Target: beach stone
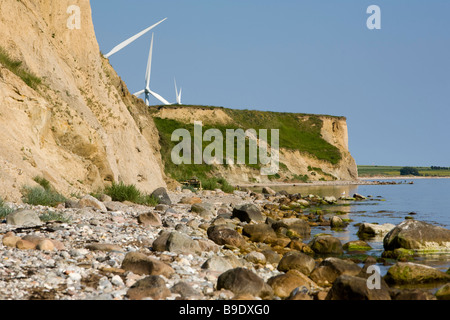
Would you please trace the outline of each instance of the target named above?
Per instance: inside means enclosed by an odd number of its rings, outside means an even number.
[[[263,298],[272,295],[272,289],[269,285],[265,283],[263,279],[250,270],[243,268],[235,268],[222,273],[219,277],[217,281],[217,290],[225,289],[231,291],[235,294],[248,294],[259,297]]]
[[[178,253],[200,253],[201,251],[200,247],[197,242],[187,235],[176,231],[169,232],[165,231],[152,243],[153,250],[162,252],[166,251]]]
[[[188,197],[184,197],[178,202],[181,204],[190,204],[190,205],[202,203],[202,199],[200,197],[190,196]]]
[[[215,225],[217,226],[212,226],[208,228],[207,233],[209,239],[213,241],[219,245],[229,245],[240,248],[246,246],[246,241],[238,232],[223,225]]]
[[[288,298],[288,300],[314,300],[314,298],[307,293],[305,293],[300,290],[299,291],[297,287],[296,289],[293,290]]]
[[[433,283],[446,282],[450,281],[450,275],[432,267],[420,264],[413,263],[409,262],[397,262],[396,264],[389,268],[385,276],[384,275],[384,280],[389,284],[414,284]]]
[[[423,300],[437,300],[436,296],[434,295],[430,292],[426,290],[418,289],[405,289],[401,290],[398,290],[398,292],[392,293],[391,291],[391,296],[392,300],[410,300],[414,301]]]
[[[387,251],[393,250],[397,248],[412,249],[416,251],[424,250],[428,251],[441,251],[450,252],[450,230],[421,221],[415,220],[405,220],[390,231],[384,238],[383,243],[384,249]]]
[[[336,229],[345,228],[347,225],[341,218],[337,216],[332,216],[330,220],[330,226],[332,229]]]
[[[369,223],[362,223],[359,227],[359,229],[357,233],[358,236],[362,238],[371,237],[381,237],[385,236],[388,232],[395,228],[395,225],[387,223],[382,225],[375,224]]]
[[[166,287],[166,283],[160,276],[156,275],[150,275],[132,285],[130,289],[126,292],[130,300],[141,300],[145,298],[149,297],[155,300],[161,300],[166,298],[170,296],[171,294],[170,290]]]
[[[266,249],[261,252],[263,254],[264,254],[267,263],[274,264],[278,264],[282,257],[280,254],[270,249]]]
[[[39,236],[32,234],[30,234],[23,237],[22,236],[22,240],[28,241],[33,243],[36,247],[41,241],[45,240],[45,238],[41,236]]]
[[[311,272],[310,278],[319,285],[322,286],[331,285],[340,275],[344,275],[357,276],[361,271],[361,267],[354,263],[354,262],[333,257],[331,257],[323,260],[315,270]]]
[[[86,249],[93,251],[104,251],[108,252],[113,251],[122,251],[122,248],[119,246],[114,244],[108,243],[93,243],[85,246]]]
[[[172,205],[172,202],[168,194],[166,189],[164,187],[160,187],[153,191],[151,195],[152,196],[157,199],[158,199],[159,203],[160,204]]]
[[[189,284],[185,282],[181,281],[172,286],[170,290],[173,293],[178,294],[184,299],[192,297],[200,296],[199,292],[198,292]]]
[[[157,211],[159,211],[164,212],[170,208],[170,206],[165,204],[157,204],[154,209]]]
[[[12,232],[9,232],[5,234],[2,239],[2,243],[3,245],[8,247],[15,248],[18,241],[21,240],[21,237],[17,236]]]
[[[90,195],[86,195],[81,199],[79,200],[78,204],[80,208],[92,207],[103,212],[107,212],[108,211],[105,205],[100,201],[94,197]]]
[[[316,288],[318,287],[314,282],[301,272],[297,270],[290,270],[286,273],[269,278],[267,282],[272,288],[275,295],[281,298],[287,298],[291,295],[292,291],[299,287],[304,286],[308,291],[312,288]]]
[[[252,263],[257,264],[266,264],[266,258],[264,254],[260,252],[254,251],[251,252],[244,256],[244,259]]]
[[[264,194],[275,195],[276,193],[276,191],[275,191],[269,187],[263,187],[262,189],[262,193]]]
[[[16,244],[16,248],[20,249],[21,250],[32,250],[36,249],[36,246],[38,246],[34,243],[26,240],[20,239],[22,240],[18,240]]]
[[[353,240],[355,241],[350,241],[346,243],[343,245],[343,249],[347,251],[365,251],[370,250],[373,248],[366,242],[362,240]]]
[[[48,239],[44,239],[37,244],[36,249],[43,251],[52,251],[56,248],[55,247],[52,241]]]
[[[146,227],[157,227],[162,226],[162,222],[160,217],[159,214],[158,214],[154,212],[146,212],[148,213],[143,213],[138,216],[138,222],[142,225]]]
[[[272,227],[267,224],[263,223],[258,223],[260,224],[249,224],[245,225],[242,231],[242,234],[249,237],[251,241],[256,242],[263,242],[269,237],[276,237],[276,234]]]
[[[313,239],[309,244],[309,245],[314,252],[320,254],[338,254],[338,255],[343,253],[343,248],[341,243],[340,240],[332,236],[325,235],[323,236],[318,236]]]
[[[310,255],[314,255],[315,253],[308,245],[298,240],[291,240],[287,246],[287,247],[293,250],[294,250]]]
[[[239,206],[236,206],[233,210],[232,215],[233,219],[235,217],[239,219],[240,221],[249,223],[252,222],[256,222],[256,223],[265,221],[264,220],[264,218],[260,210],[255,204],[251,203],[247,203]]]
[[[234,268],[230,260],[225,257],[217,256],[213,256],[205,261],[201,267],[203,269],[211,270],[214,271],[225,272],[229,270]]]
[[[340,275],[335,281],[327,296],[326,295],[326,300],[391,300],[391,299],[388,287],[381,285],[380,289],[369,289],[366,279],[354,276],[346,275]]]
[[[199,216],[205,219],[209,219],[208,220],[214,217],[215,217],[214,208],[213,204],[209,203],[196,203],[191,206],[191,212],[197,213]]]
[[[128,252],[122,262],[121,268],[127,271],[130,271],[136,274],[141,275],[162,275],[168,278],[175,272],[174,269],[167,264],[163,262],[148,256],[142,253],[136,252]]]
[[[126,212],[129,208],[129,206],[121,202],[115,201],[106,201],[108,202],[104,202],[104,204],[108,211],[122,212]]]
[[[20,226],[37,226],[42,225],[42,221],[40,219],[38,214],[33,210],[22,209],[11,213],[6,216],[6,220],[7,224],[15,225]]]
[[[330,204],[332,204],[336,202],[338,200],[333,196],[327,196],[323,198],[324,201]]]
[[[311,257],[305,254],[298,252],[289,252],[284,255],[280,261],[277,268],[279,271],[286,272],[290,270],[297,270],[308,276],[314,270],[315,266],[315,260]]]
[[[357,193],[356,192],[353,196],[354,199],[361,200],[367,199],[366,197],[361,195]]]
[[[435,295],[438,300],[450,300],[450,283],[447,283],[438,289]]]
[[[311,230],[310,226],[307,221],[297,218],[286,218],[272,224],[272,228],[276,231],[274,232],[279,232],[281,228],[285,228],[288,230],[292,230],[294,231],[298,234],[303,237],[306,237],[310,235],[311,231]]]
[[[196,240],[202,252],[217,252],[220,250],[220,246],[216,244],[216,243],[209,239],[202,238],[197,240]]]

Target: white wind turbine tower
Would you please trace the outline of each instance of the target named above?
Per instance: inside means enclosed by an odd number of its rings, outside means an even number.
[[[168,18],[164,18],[164,19],[149,27],[140,32],[139,33],[124,41],[115,47],[108,53],[103,57],[108,58],[111,56],[124,48],[142,36],[148,32],[167,19]]]
[[[182,104],[181,101],[182,88],[180,86],[180,91],[178,92],[176,81],[176,79],[174,79],[175,88],[176,96],[176,100],[177,104],[181,105]]]
[[[146,72],[145,79],[145,89],[135,93],[133,94],[137,97],[138,97],[145,93],[145,102],[148,106],[149,105],[150,95],[151,95],[166,105],[170,105],[171,104],[160,95],[150,89],[150,84],[151,68],[152,58],[153,44],[154,34],[152,34],[152,38],[151,43],[149,55]]]

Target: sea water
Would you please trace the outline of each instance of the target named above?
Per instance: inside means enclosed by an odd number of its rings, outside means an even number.
[[[341,240],[343,244],[349,241],[358,240],[357,232],[359,228],[357,224],[366,222],[379,224],[390,223],[396,225],[405,220],[406,216],[435,225],[450,229],[450,179],[437,179],[428,179],[392,180],[398,184],[368,185],[354,185],[286,186],[271,187],[276,191],[285,190],[290,193],[299,193],[303,196],[313,194],[321,196],[333,196],[337,199],[343,195],[350,196],[357,193],[369,198],[363,201],[352,201],[345,205],[322,206],[325,219],[330,217],[340,210],[340,218],[352,220],[345,230],[332,231],[330,227],[311,227],[311,237],[303,239],[305,243],[309,242],[313,236],[319,233],[331,234]],[[415,257],[414,262],[429,265],[444,271],[450,269],[450,253]],[[368,239],[363,239],[373,248],[365,253],[380,258],[383,251],[383,237]],[[390,265],[380,265],[381,272],[385,274]]]

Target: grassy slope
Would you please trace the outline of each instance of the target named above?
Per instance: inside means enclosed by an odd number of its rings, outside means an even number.
[[[339,149],[322,139],[320,132],[322,127],[322,121],[318,115],[312,115],[285,113],[268,112],[247,110],[236,110],[220,108],[225,112],[234,120],[234,124],[208,126],[204,124],[203,133],[210,128],[215,128],[221,130],[225,141],[225,129],[234,129],[279,129],[280,143],[280,147],[308,153],[319,159],[335,164],[339,162],[341,158]],[[170,153],[172,149],[178,142],[171,142],[171,135],[175,129],[182,128],[189,130],[193,137],[193,124],[187,124],[172,120],[155,117],[154,120],[160,134],[160,141],[162,158],[165,164],[165,171],[167,175],[179,181],[188,179],[195,176],[202,180],[207,179],[214,172],[214,167],[206,164],[198,165],[174,165],[171,160]],[[184,106],[182,107],[210,109],[215,107],[194,106]],[[246,165],[258,169],[260,165]],[[207,146],[211,142],[204,142],[203,147]],[[280,167],[283,171],[284,166],[280,163]],[[158,107],[152,109],[154,113]],[[248,151],[248,144],[245,149]],[[178,108],[174,106],[168,108]],[[270,130],[268,132],[270,138]]]
[[[358,165],[358,173],[360,177],[381,176],[387,176],[385,177],[394,176],[400,176],[400,170],[404,166],[376,166]],[[450,177],[450,170],[433,170],[429,167],[414,167],[418,169],[420,175],[423,176]]]

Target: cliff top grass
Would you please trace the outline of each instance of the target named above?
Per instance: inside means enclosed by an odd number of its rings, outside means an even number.
[[[23,66],[22,61],[14,60],[8,53],[4,48],[0,47],[0,64],[1,64],[13,73],[19,77],[31,88],[36,90],[41,83],[41,79],[32,73]]]

